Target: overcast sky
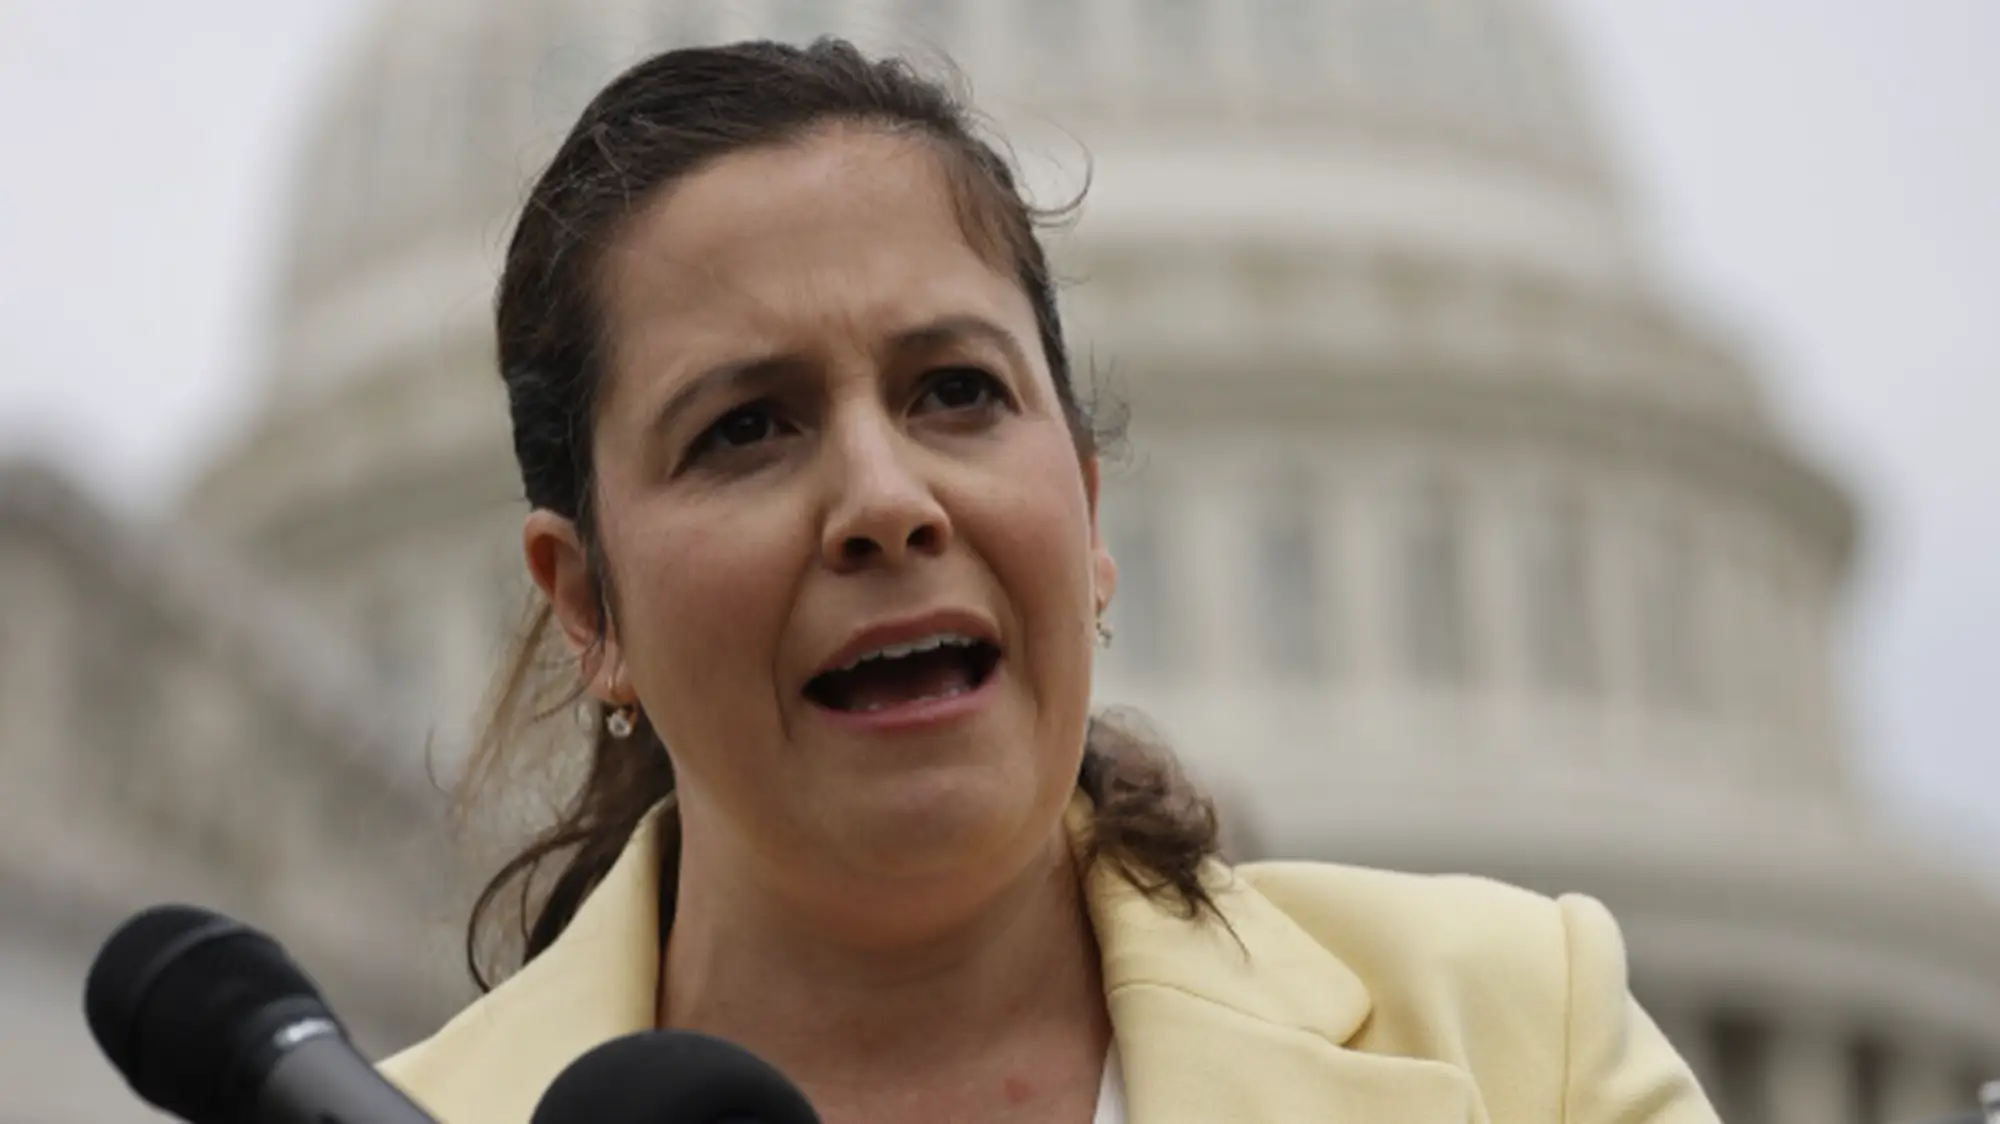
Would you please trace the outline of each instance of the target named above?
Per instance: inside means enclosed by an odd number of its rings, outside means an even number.
[[[2000,19],[1995,0],[1558,0],[1610,136],[1641,199],[1661,270],[1755,350],[1789,425],[1859,493],[1869,535],[1856,588],[1849,667],[1868,760],[1907,824],[1975,840],[1986,863],[2000,863],[2000,427]],[[253,407],[260,303],[304,104],[362,10],[356,0],[0,0],[0,380],[0,453],[49,458],[135,516],[163,511],[209,450]]]

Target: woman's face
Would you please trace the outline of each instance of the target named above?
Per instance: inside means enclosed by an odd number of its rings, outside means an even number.
[[[602,698],[640,705],[674,755],[689,846],[747,858],[769,876],[832,890],[859,880],[963,883],[969,870],[1016,871],[1049,842],[1077,776],[1088,713],[1095,616],[1111,593],[1115,572],[1095,530],[1096,465],[1075,450],[1025,295],[1007,273],[969,246],[935,153],[924,141],[848,126],[823,130],[796,144],[729,155],[682,181],[633,218],[609,253],[601,289],[610,346],[595,435],[596,497],[615,618],[591,681]],[[528,552],[574,643],[589,645],[595,621],[572,532],[554,516],[530,520]]]

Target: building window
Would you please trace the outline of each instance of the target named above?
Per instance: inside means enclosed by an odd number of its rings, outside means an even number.
[[[509,559],[495,564],[489,588],[490,610],[489,654],[499,660],[511,653],[516,642],[527,633],[534,609],[539,606],[540,597],[524,574],[518,562]]]
[[[777,0],[772,4],[770,18],[771,36],[778,41],[802,46],[834,31],[829,18],[829,5],[808,0]]]
[[[87,781],[143,815],[154,815],[161,793],[158,756],[152,753],[150,717],[159,702],[153,677],[162,665],[147,659],[148,652],[127,614],[130,606],[108,597],[84,602],[80,590],[63,591],[76,599],[73,606],[77,616],[70,680],[75,688],[70,700],[76,708],[70,717],[77,744],[70,756]]]
[[[1692,539],[1683,527],[1667,526],[1656,530],[1640,557],[1638,581],[1638,611],[1641,676],[1647,693],[1659,702],[1680,706],[1700,705],[1704,695],[1701,671],[1703,624],[1697,558]]]
[[[1170,603],[1165,562],[1165,538],[1157,508],[1146,501],[1107,504],[1102,514],[1105,537],[1118,571],[1117,588],[1107,619],[1115,631],[1115,641],[1111,649],[1115,668],[1151,676],[1165,672],[1172,664],[1168,615]]]
[[[1208,21],[1208,7],[1204,0],[1149,0],[1143,7],[1145,22],[1150,26],[1140,40],[1153,46],[1146,53],[1146,60],[1152,67],[1153,86],[1162,94],[1183,95],[1206,84],[1210,78],[1212,36]]]
[[[553,36],[533,77],[536,104],[541,120],[552,123],[573,121],[596,94],[617,72],[619,57],[607,42],[575,32],[559,33]]]
[[[2000,1083],[2000,1069],[1987,1069],[1974,1062],[1966,1062],[1958,1068],[1955,1082],[1961,1090],[1960,1103],[1968,1107],[1981,1105],[1981,1095],[1987,1085]]]
[[[1086,0],[1022,0],[1017,11],[1017,23],[1014,29],[1022,47],[1020,55],[1030,63],[1033,78],[1072,87],[1081,86],[1088,77]]]
[[[1320,0],[1258,0],[1251,12],[1255,30],[1255,40],[1260,58],[1280,61],[1283,71],[1268,77],[1280,87],[1295,86],[1303,78],[1310,79],[1325,61],[1319,24]]]
[[[709,41],[713,35],[707,12],[700,5],[688,4],[653,5],[650,10],[651,26],[648,30],[649,42],[657,45],[656,49],[665,49],[700,44]]]
[[[1765,665],[1763,671],[1772,716],[1783,721],[1796,720],[1800,711],[1797,673],[1800,666],[1800,653],[1795,641],[1794,588],[1782,565],[1773,565],[1765,578],[1764,589],[1762,657]]]
[[[1402,585],[1400,594],[1402,646],[1407,670],[1420,682],[1443,684],[1464,682],[1470,673],[1468,605],[1462,502],[1455,490],[1438,480],[1426,480],[1407,495],[1402,516],[1399,568]]]
[[[378,679],[387,692],[397,713],[405,718],[416,718],[432,703],[430,697],[436,670],[426,649],[426,622],[416,619],[411,605],[400,598],[380,593],[368,606],[365,617],[364,642]]]
[[[1325,670],[1326,659],[1324,630],[1325,600],[1316,514],[1307,493],[1291,490],[1279,492],[1263,509],[1254,537],[1253,589],[1255,641],[1262,665],[1281,679],[1314,679]]]
[[[948,39],[956,29],[962,6],[955,0],[903,0],[901,18],[903,27],[929,40]]]
[[[1848,1073],[1850,1081],[1849,1118],[1851,1124],[1881,1124],[1888,1119],[1886,1090],[1890,1059],[1887,1049],[1881,1042],[1864,1038],[1850,1044]]]
[[[1376,75],[1402,86],[1410,86],[1429,77],[1420,71],[1435,33],[1432,14],[1421,0],[1359,0],[1339,22],[1351,41],[1348,57],[1370,66]]]
[[[1724,1013],[1708,1025],[1709,1048],[1707,1052],[1714,1062],[1714,1081],[1709,1093],[1720,1118],[1730,1121],[1763,1121],[1770,1120],[1768,1086],[1768,1037],[1763,1027],[1746,1016]]]
[[[1538,503],[1523,524],[1523,573],[1529,661],[1537,683],[1558,691],[1583,692],[1596,684],[1597,656],[1587,528],[1581,506],[1568,498],[1550,498]]]

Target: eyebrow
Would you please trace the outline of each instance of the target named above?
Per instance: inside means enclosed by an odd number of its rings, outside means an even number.
[[[770,385],[811,365],[809,360],[795,352],[751,357],[710,367],[678,388],[653,415],[648,430],[656,434],[665,433],[698,399],[730,389]],[[888,340],[884,350],[891,356],[942,349],[971,341],[983,342],[999,348],[1018,370],[1027,370],[1027,356],[1013,334],[991,321],[974,314],[953,314],[901,331]]]
[[[958,314],[945,316],[898,334],[888,344],[892,354],[904,354],[914,351],[940,350],[948,346],[973,341],[985,342],[1002,350],[1010,363],[1023,370],[1028,367],[1027,358],[1018,340],[1006,329],[980,316],[969,314]]]

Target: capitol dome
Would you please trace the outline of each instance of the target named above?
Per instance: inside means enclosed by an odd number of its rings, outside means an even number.
[[[1160,157],[1161,141],[1184,157],[1247,157],[1220,182],[1211,163],[1187,159],[1147,169],[1188,189],[1162,193],[1159,176],[1148,181],[1147,203],[1222,210],[1295,236],[1300,202],[1313,226],[1338,225],[1320,193],[1352,196],[1355,207],[1383,204],[1338,181],[1360,152],[1377,171],[1376,147],[1405,153],[1404,184],[1446,194],[1407,209],[1418,214],[1447,199],[1476,209],[1461,224],[1495,217],[1571,227],[1572,253],[1605,270],[1624,254],[1606,165],[1544,19],[1521,0],[1445,3],[1390,0],[1204,2],[1200,0],[781,0],[737,3],[619,0],[579,5],[533,0],[503,6],[439,0],[384,10],[329,104],[303,175],[293,285],[302,297],[366,271],[367,262],[402,253],[408,234],[490,217],[497,190],[544,157],[587,99],[608,77],[652,48],[753,35],[799,41],[827,31],[933,62],[940,48],[973,74],[978,104],[1017,127],[1037,116],[1083,132],[1086,144],[1110,143],[1115,166],[1131,139]],[[1228,181],[1279,185],[1264,198],[1215,197],[1201,188]],[[1270,158],[1288,149],[1309,158],[1273,168]],[[1551,251],[1546,230],[1537,230],[1536,253]],[[1269,170],[1305,178],[1283,184]]]
[[[1200,259],[1225,242],[1236,277],[1210,319],[1222,330],[1311,334],[1320,306],[1353,277],[1320,276],[1297,259],[1330,248],[1393,258],[1413,272],[1435,257],[1498,274],[1443,314],[1499,316],[1515,303],[1560,324],[1571,311],[1551,288],[1593,291],[1649,343],[1655,369],[1629,372],[1640,391],[1728,410],[1754,409],[1749,387],[1654,309],[1625,306],[1642,279],[1616,184],[1555,35],[1531,0],[1256,0],[1240,3],[1115,0],[772,0],[766,3],[524,0],[503,6],[442,0],[383,8],[332,94],[303,160],[281,325],[269,369],[277,405],[312,402],[440,330],[434,305],[404,299],[452,283],[464,294],[452,313],[476,317],[518,191],[595,89],[625,65],[661,46],[759,34],[798,41],[828,31],[934,63],[946,54],[970,73],[977,104],[995,117],[1048,198],[1066,198],[1092,172],[1076,272],[1095,281],[1131,266],[1121,247],[1140,243],[1152,271],[1165,241]]]
[[[947,57],[968,72],[977,105],[996,119],[1043,199],[1065,201],[1090,178],[1082,223],[1052,248],[1065,276],[1077,278],[1069,319],[1099,354],[1211,364],[1248,335],[1316,370],[1429,364],[1437,343],[1511,376],[1663,402],[1742,428],[1765,423],[1757,389],[1727,354],[1650,293],[1616,181],[1557,36],[1535,0],[746,0],[436,1],[380,6],[335,76],[304,139],[266,361],[262,425],[196,492],[194,513],[285,567],[323,560],[357,490],[404,494],[415,450],[458,465],[466,447],[493,443],[497,417],[464,409],[459,390],[420,373],[451,369],[479,378],[494,275],[514,208],[584,101],[622,67],[664,46],[756,35],[799,40],[830,31],[943,68]],[[1142,323],[1129,313],[1165,302],[1185,313]]]
[[[1926,1111],[1964,1100],[1967,1073],[2000,1064],[2000,968],[1990,894],[1878,840],[1856,788],[1836,652],[1857,520],[1841,487],[1788,444],[1744,362],[1657,292],[1614,169],[1550,17],[1527,0],[412,0],[382,6],[330,88],[303,151],[259,418],[190,499],[190,518],[279,574],[370,649],[399,707],[451,740],[480,696],[520,594],[519,495],[490,337],[490,297],[513,209],[589,95],[627,64],[667,46],[759,35],[800,41],[824,33],[960,65],[1045,202],[1091,184],[1079,223],[1052,238],[1073,346],[1132,408],[1134,457],[1109,482],[1103,520],[1122,574],[1102,697],[1139,707],[1227,803],[1245,851],[1482,873],[1605,897],[1627,927],[1641,994],[1748,1121],[1808,1119],[1756,1108],[1763,1089],[1847,1090],[1864,1056],[1885,1113]]]

